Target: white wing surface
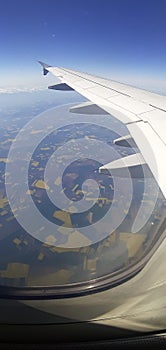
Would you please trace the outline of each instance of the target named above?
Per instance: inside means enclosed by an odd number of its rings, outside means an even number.
[[[98,106],[108,113],[114,116],[126,125],[134,141],[138,147],[142,156],[149,167],[166,199],[166,97],[150,92],[120,83],[77,71],[64,68],[49,66],[42,62],[38,62],[42,65],[45,76],[49,71],[58,78],[61,83],[49,88],[60,90],[75,90],[83,96],[93,103],[91,104],[84,104],[80,109],[85,110],[93,106],[93,104]],[[76,112],[79,109],[77,105]],[[129,164],[127,160],[125,164]],[[109,169],[111,166],[109,162]]]

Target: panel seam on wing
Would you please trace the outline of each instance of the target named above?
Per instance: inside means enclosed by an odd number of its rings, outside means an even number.
[[[96,84],[100,86],[108,89],[112,91],[114,91],[120,94],[125,96],[133,98],[132,97],[132,96],[125,93],[121,92],[120,91],[109,87],[95,81],[95,85]],[[72,73],[73,76],[74,75],[80,78],[85,80],[86,82],[86,80],[91,82],[94,83],[94,82],[93,80],[89,78],[85,78],[80,75],[76,73]],[[64,68],[60,68],[69,74],[71,74],[71,73],[64,69]]]
[[[148,124],[148,125],[154,132],[160,140],[164,145],[165,147],[166,145],[166,144],[160,136],[149,122],[150,121],[146,120],[145,121],[142,119],[141,119],[137,121],[132,121],[124,124],[127,126],[133,124],[137,124],[141,122],[145,123],[143,124]]]
[[[144,120],[140,119],[141,120],[133,121],[125,123],[125,125],[129,125],[134,124],[141,122],[144,122]],[[147,122],[147,121],[146,120],[146,122]]]
[[[166,110],[163,109],[158,107],[151,104],[149,104],[149,106],[154,107],[156,109],[160,110],[164,112],[166,112]]]
[[[115,89],[109,87],[93,80],[89,78],[82,77],[82,76],[78,74],[73,72],[71,73],[64,69],[65,68],[60,68],[65,72],[66,72],[70,75],[75,75],[75,76],[80,78],[84,80],[84,81],[88,81],[92,83],[94,83],[99,86],[107,89],[111,91],[113,91],[120,95],[122,95],[131,98],[131,100],[134,100],[134,98],[130,95]],[[136,102],[140,102],[146,106],[149,106],[153,108],[156,108],[165,112],[165,110],[153,105],[143,101],[140,99],[135,99]],[[91,89],[90,87],[86,89],[83,88],[83,90],[88,90],[86,91],[91,92],[90,89]],[[145,113],[147,113],[146,112],[142,112],[138,114],[132,112],[133,114],[138,115]],[[130,110],[123,107],[126,111],[131,112]],[[113,104],[119,106],[117,107],[121,107],[121,106],[112,102]],[[108,100],[108,99],[103,97],[103,99]],[[67,78],[66,76],[66,80],[67,82]],[[70,84],[70,82],[67,83]],[[146,111],[148,112],[150,111]],[[64,78],[65,80],[65,77]]]

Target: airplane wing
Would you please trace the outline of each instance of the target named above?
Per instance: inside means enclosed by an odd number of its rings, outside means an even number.
[[[118,144],[123,144],[130,137],[140,150],[141,155],[137,157],[138,161],[137,162],[134,156],[131,160],[130,156],[125,157],[125,164],[122,157],[122,164],[113,162],[105,165],[103,169],[114,167],[134,166],[140,164],[147,163],[161,190],[166,199],[166,97],[144,90],[113,81],[77,71],[59,67],[53,67],[39,61],[43,68],[43,74],[45,75],[49,72],[56,76],[60,81],[61,83],[48,88],[59,90],[75,90],[83,96],[87,98],[91,103],[87,102],[79,106],[74,107],[75,112],[81,112],[89,111],[93,107],[100,107],[101,109],[114,116],[126,125],[131,136],[126,135],[126,137],[113,141]]]

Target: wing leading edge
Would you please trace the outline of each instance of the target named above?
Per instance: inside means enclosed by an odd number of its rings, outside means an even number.
[[[114,116],[126,125],[132,138],[138,147],[143,158],[148,165],[160,188],[165,198],[166,198],[166,180],[165,182],[166,165],[165,161],[166,157],[166,97],[144,90],[113,81],[77,71],[59,67],[53,67],[39,61],[43,68],[43,74],[45,75],[49,72],[56,76],[60,82],[64,88],[61,90],[75,90],[90,101],[93,102],[88,106],[87,102],[82,108],[82,111],[88,108],[97,108],[102,110]],[[125,164],[129,164],[127,160]],[[111,166],[109,162],[109,170]],[[56,90],[56,85],[54,87]]]

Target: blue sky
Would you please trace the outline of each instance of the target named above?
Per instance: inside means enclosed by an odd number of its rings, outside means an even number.
[[[13,86],[36,86],[53,83],[54,78],[45,78],[41,76],[40,68],[36,61],[41,60],[53,65],[57,65],[81,70],[133,84],[161,92],[166,93],[166,0],[160,0],[46,0],[31,0],[25,1],[21,0],[3,0],[0,4],[0,72],[1,76],[0,87]]]

